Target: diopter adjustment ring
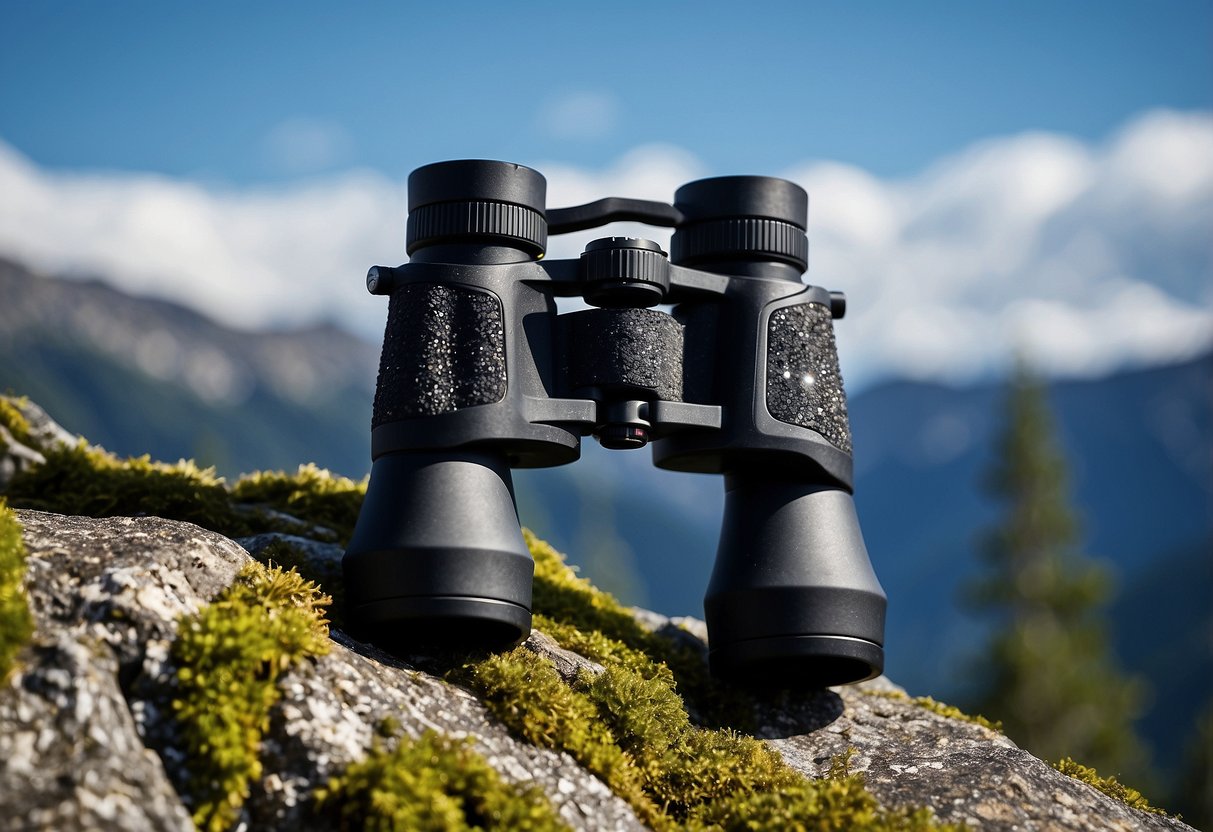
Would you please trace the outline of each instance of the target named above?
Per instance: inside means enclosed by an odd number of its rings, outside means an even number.
[[[605,308],[649,308],[662,302],[670,286],[668,255],[653,241],[638,238],[610,237],[591,241],[581,256],[579,264],[579,275],[584,285],[583,296],[588,304]]]
[[[791,223],[772,219],[750,217],[709,220],[679,227],[671,239],[671,260],[680,265],[692,266],[705,261],[760,258],[786,262],[796,267],[802,272],[808,268],[808,240],[804,229]]]
[[[546,251],[547,225],[544,214],[525,206],[510,203],[486,201],[460,201],[427,204],[413,208],[407,217],[406,250],[410,256],[419,248],[434,244],[480,242],[487,244],[500,243],[526,249],[539,257]]]

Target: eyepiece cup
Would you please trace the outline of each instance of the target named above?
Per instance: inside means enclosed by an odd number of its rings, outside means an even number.
[[[807,229],[808,209],[808,195],[799,185],[784,179],[759,176],[725,176],[694,181],[679,188],[675,195],[675,206],[683,216],[683,224],[738,218],[759,218],[775,220],[793,225],[802,230]]]
[[[406,234],[406,251],[411,255],[426,247],[443,244],[471,244],[504,246],[518,249],[533,257],[543,255],[546,249],[547,227],[545,215],[546,179],[537,171],[514,163],[486,160],[456,160],[427,165],[412,171],[408,181],[408,214]]]
[[[488,160],[455,160],[430,164],[416,169],[408,177],[408,211],[427,205],[446,202],[498,202],[519,205],[541,214],[545,213],[546,179],[541,173],[525,166],[507,162]]]
[[[670,257],[673,264],[695,266],[724,261],[771,261],[794,266],[801,274],[807,269],[808,257],[807,225],[808,195],[799,185],[783,179],[755,176],[729,176],[695,181],[679,188],[675,195],[675,206],[683,218],[671,239]]]

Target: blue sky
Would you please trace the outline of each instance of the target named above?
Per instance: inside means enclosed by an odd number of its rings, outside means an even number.
[[[1085,376],[1189,358],[1213,344],[1213,3],[1188,0],[992,2],[615,3],[446,3],[0,2],[0,253],[54,274],[99,276],[129,292],[175,299],[230,325],[251,328],[334,322],[373,341],[382,336],[383,303],[365,294],[362,277],[370,264],[402,262],[406,173],[422,164],[449,158],[494,158],[530,164],[548,176],[548,206],[576,204],[609,195],[669,200],[678,185],[703,176],[750,173],[784,176],[805,186],[811,197],[809,282],[848,292],[850,312],[838,330],[842,366],[852,388],[893,376],[964,382],[1002,372],[1018,352],[1054,376]],[[552,240],[549,257],[572,257],[598,232]],[[625,226],[610,230],[666,240],[665,231]]]
[[[599,169],[635,146],[656,142],[687,148],[713,173],[774,173],[809,158],[853,163],[879,176],[905,176],[979,139],[1041,129],[1092,141],[1103,139],[1136,113],[1150,108],[1207,109],[1213,101],[1213,4],[1206,2],[892,2],[692,3],[252,3],[0,2],[0,26],[8,33],[0,57],[0,137],[41,166],[151,171],[234,184],[290,180],[300,175],[362,165],[396,177],[423,163],[441,158],[486,157],[533,163],[556,161]]]

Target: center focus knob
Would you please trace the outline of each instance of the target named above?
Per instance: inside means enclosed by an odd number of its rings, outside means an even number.
[[[644,239],[620,237],[596,239],[588,244],[580,259],[580,276],[584,286],[583,296],[586,302],[594,306],[610,308],[648,308],[661,303],[670,285],[668,256],[657,243]]]

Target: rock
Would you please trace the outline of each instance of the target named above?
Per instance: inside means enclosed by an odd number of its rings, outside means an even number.
[[[170,648],[181,616],[196,612],[232,581],[254,551],[280,538],[330,569],[341,555],[338,546],[282,536],[243,539],[244,546],[193,525],[151,517],[94,519],[20,511],[30,564],[27,584],[37,632],[0,694],[0,814],[20,828],[189,829],[191,817],[181,798],[183,755],[170,710],[176,675]],[[1053,769],[992,730],[928,710],[883,678],[861,685],[756,703],[757,735],[810,778],[825,776],[834,758],[854,748],[849,767],[865,774],[868,787],[885,806],[930,806],[939,819],[995,830],[1187,829],[1180,821],[1135,810]],[[364,758],[385,721],[394,721],[404,735],[416,737],[428,730],[467,739],[508,782],[537,784],[567,824],[576,829],[645,829],[630,805],[567,754],[538,748],[512,734],[467,690],[333,630],[330,653],[294,666],[278,682],[283,696],[273,710],[261,752],[263,774],[254,784],[240,821],[250,828],[329,828],[310,811],[310,793],[349,764]],[[566,680],[603,672],[602,666],[534,631],[525,647],[551,662]],[[637,611],[638,619],[650,630],[704,651],[702,623]]]
[[[72,446],[79,441],[79,437],[66,430],[47,414],[39,405],[27,399],[4,397],[19,410],[28,424],[31,443],[35,448],[45,450],[54,447]]]
[[[19,668],[0,697],[0,817],[29,819],[27,828],[86,829],[190,828],[189,816],[174,788],[182,759],[167,712],[175,669],[168,659],[179,616],[196,611],[230,583],[251,556],[234,542],[193,525],[148,517],[97,520],[20,510],[28,556],[28,586],[37,629],[30,651],[38,659]],[[508,782],[536,781],[568,824],[578,829],[644,829],[629,806],[567,755],[540,749],[512,736],[471,694],[333,630],[333,652],[287,674],[280,685],[284,693],[263,743],[262,759],[266,773],[244,808],[251,828],[309,828],[308,793],[346,765],[365,756],[379,724],[390,716],[411,737],[430,729],[455,737],[467,736]],[[132,784],[143,784],[149,795],[130,807],[122,799]],[[97,732],[108,732],[108,742],[97,743]],[[56,815],[43,807],[60,807]]]
[[[79,437],[73,435],[62,427],[39,406],[26,398],[0,395],[0,402],[14,408],[24,419],[28,428],[28,437],[20,442],[4,424],[0,421],[0,492],[5,489],[15,474],[37,464],[45,462],[44,452],[57,448],[73,446],[79,441]]]

